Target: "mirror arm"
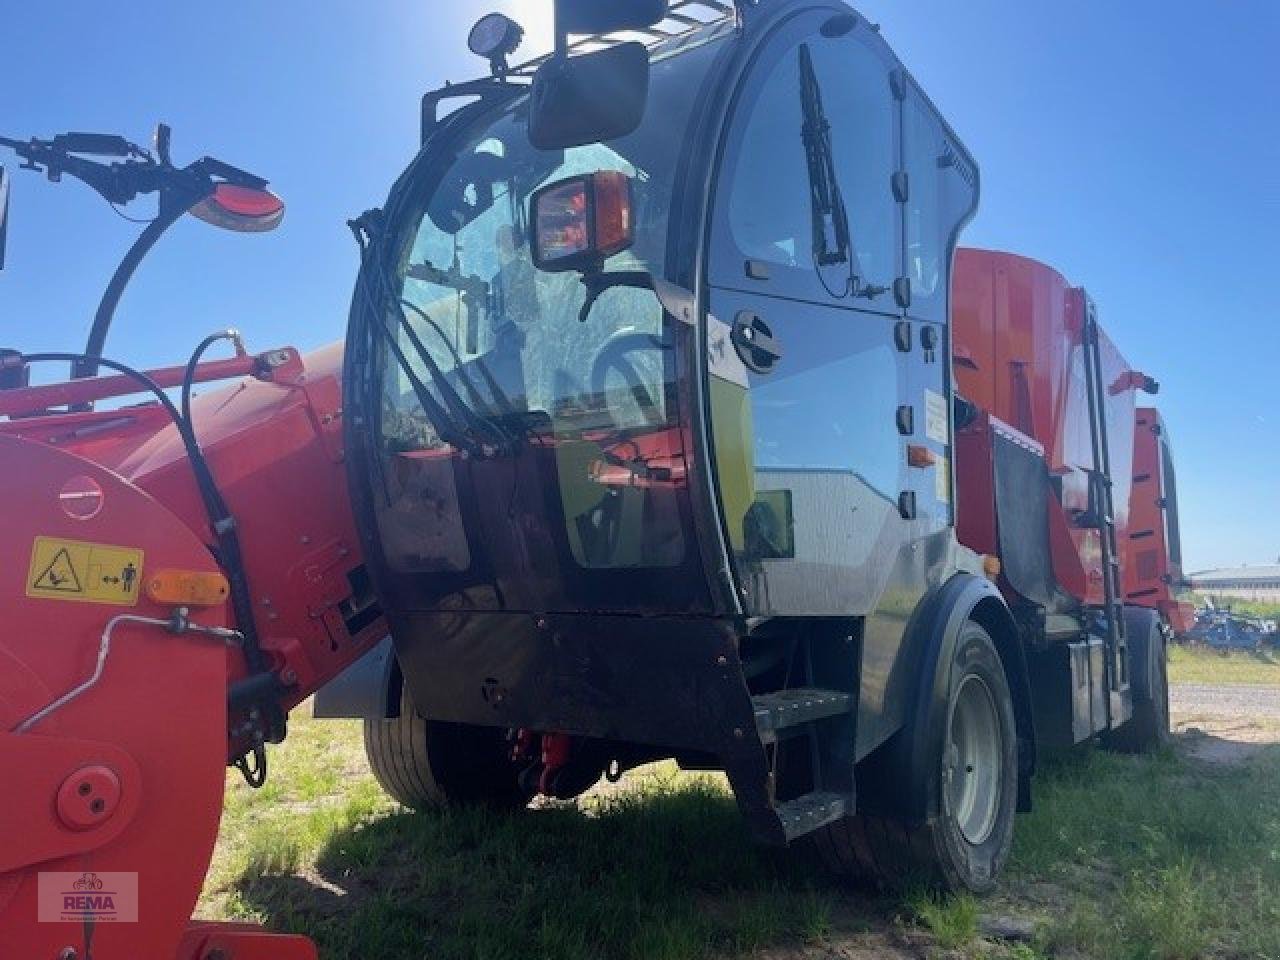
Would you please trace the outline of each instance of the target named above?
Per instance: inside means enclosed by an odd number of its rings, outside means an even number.
[[[138,237],[118,266],[97,308],[85,349],[85,359],[72,364],[72,380],[96,376],[99,368],[97,361],[103,354],[106,340],[117,307],[127,286],[139,265],[165,232],[195,204],[206,198],[214,188],[212,182],[205,180],[197,190],[195,182],[186,191],[167,190],[162,192],[156,217]],[[91,405],[81,405],[79,409],[92,409]]]
[[[696,303],[694,294],[685,288],[655,276],[651,272],[640,270],[605,272],[601,271],[585,273],[581,279],[586,291],[586,296],[579,314],[579,322],[585,322],[599,297],[611,288],[622,287],[650,290],[654,292],[664,310],[683,323],[691,325],[696,322]]]

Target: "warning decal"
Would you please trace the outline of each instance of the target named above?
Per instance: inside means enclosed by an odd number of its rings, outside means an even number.
[[[34,542],[28,576],[26,593],[27,597],[134,606],[137,602],[143,562],[143,551],[136,548],[113,546],[37,536]]]
[[[925,389],[926,436],[931,440],[944,445],[949,442],[949,430],[948,407],[946,399],[943,395],[932,390]]]

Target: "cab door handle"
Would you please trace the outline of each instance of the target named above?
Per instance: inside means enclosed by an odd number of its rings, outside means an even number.
[[[784,354],[781,342],[775,336],[770,326],[756,312],[745,310],[737,314],[729,336],[744,365],[752,372],[762,375],[772,372]]]

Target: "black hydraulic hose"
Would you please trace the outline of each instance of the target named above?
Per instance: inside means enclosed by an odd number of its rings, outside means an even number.
[[[224,340],[228,340],[234,343],[239,341],[239,332],[229,329],[209,335],[197,345],[191,356],[185,369],[181,390],[181,412],[183,420],[189,424],[194,436],[194,423],[191,417],[191,401],[195,375],[198,366],[205,352],[213,345]]]
[[[424,412],[443,441],[464,450],[476,452],[476,444],[457,423],[447,407],[438,400],[414,370],[393,334],[381,317],[377,299],[369,290],[366,274],[370,266],[370,258],[378,257],[372,243],[366,243],[365,235],[372,236],[368,222],[363,218],[348,222],[361,252],[361,268],[357,281],[357,288],[364,301],[372,323],[381,332],[401,369],[405,373]],[[429,355],[423,359],[430,369],[434,364]],[[433,376],[443,379],[438,367],[431,371]],[[404,321],[403,310],[398,310],[403,325]]]
[[[99,358],[98,362],[102,366],[122,374],[134,380],[155,396],[174,422],[181,432],[183,421],[181,413],[161,387],[150,377],[144,373],[119,362]],[[16,358],[23,363],[48,362],[63,362],[74,363],[88,359],[85,354],[55,352],[23,354]]]

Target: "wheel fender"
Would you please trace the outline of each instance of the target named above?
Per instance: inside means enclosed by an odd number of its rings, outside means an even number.
[[[931,818],[938,808],[936,762],[946,730],[948,693],[953,660],[960,631],[970,619],[983,627],[991,636],[1002,659],[1013,702],[1018,737],[1019,777],[1019,810],[1029,809],[1030,779],[1035,763],[1035,742],[1027,668],[1016,624],[997,588],[989,580],[966,573],[957,573],[923,599],[912,618],[905,643],[918,652],[918,685],[903,728],[859,767],[858,786],[860,805],[866,812],[923,822]]]

